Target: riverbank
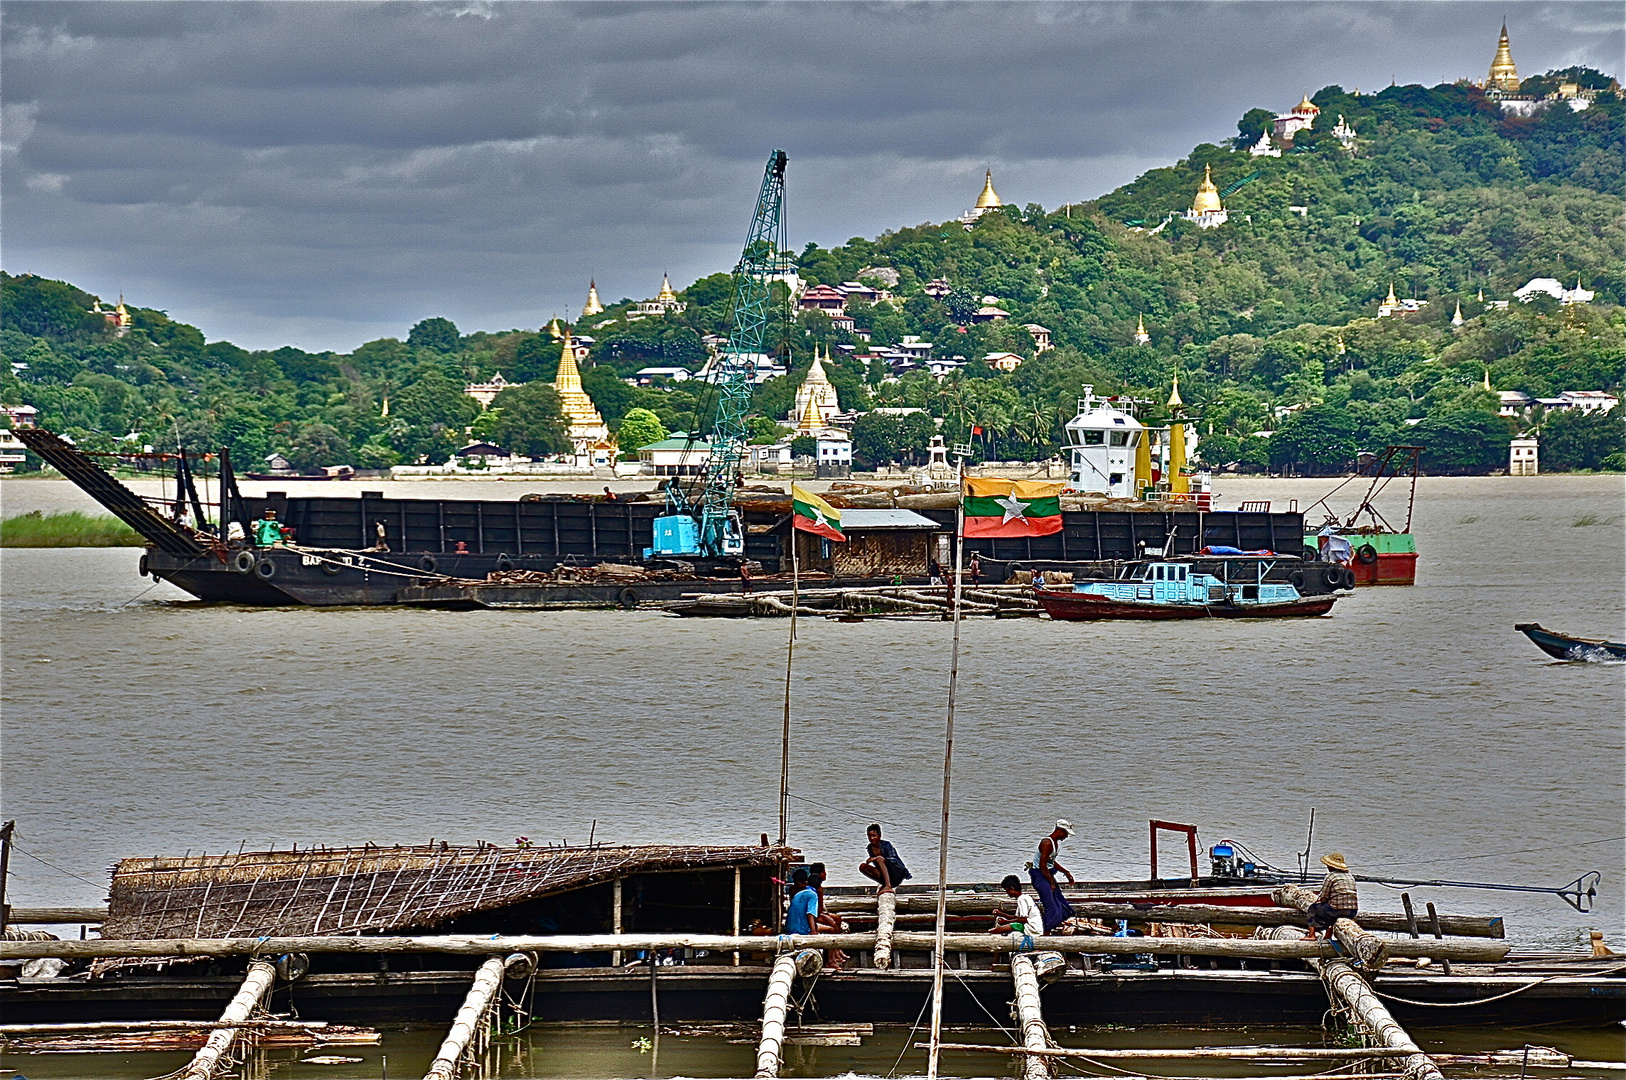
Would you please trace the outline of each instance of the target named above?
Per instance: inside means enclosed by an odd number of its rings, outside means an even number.
[[[46,514],[38,509],[0,520],[0,547],[35,548],[136,547],[144,546],[141,537],[121,521],[111,516],[72,511]]]

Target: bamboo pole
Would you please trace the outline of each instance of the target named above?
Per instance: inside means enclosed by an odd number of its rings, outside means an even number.
[[[1056,1048],[1040,1049],[997,1045],[945,1043],[944,1047],[958,1050],[1060,1057],[1083,1057],[1106,1060],[1241,1060],[1269,1062],[1290,1062],[1302,1060],[1356,1061],[1390,1059],[1396,1054],[1371,1048],[1306,1048],[1230,1047],[1135,1049]]]
[[[199,1020],[95,1021],[21,1024],[0,1024],[0,1038],[12,1036],[65,1034],[79,1032],[91,1033],[104,1032],[192,1031],[203,1029],[238,1028],[291,1029],[317,1031],[328,1026],[327,1021],[306,1021],[279,1019],[247,1019],[234,1021],[220,1020]]]
[[[1047,1058],[1033,1052],[1047,1049],[1050,1043],[1049,1033],[1043,1019],[1038,978],[1031,955],[1012,955],[1011,966],[1016,995],[1015,1004],[1023,1044],[1028,1053],[1023,1062],[1023,1080],[1047,1080],[1053,1074]]]
[[[1444,1080],[1439,1068],[1392,1017],[1382,1002],[1348,961],[1343,959],[1317,961],[1317,967],[1330,995],[1346,1003],[1368,1036],[1382,1046],[1404,1057],[1404,1070],[1409,1080]],[[1278,928],[1270,932],[1270,936],[1278,938],[1294,933],[1291,928]]]
[[[77,959],[253,956],[293,952],[361,955],[419,953],[484,956],[499,951],[567,953],[674,948],[759,952],[765,949],[873,949],[875,934],[744,936],[672,933],[611,935],[370,937],[364,936],[294,937],[287,938],[111,939],[0,942],[0,961],[45,958]],[[1035,937],[1034,947],[1042,951],[1093,954],[1150,954],[1290,960],[1336,959],[1339,954],[1330,943],[1298,940],[1292,932],[1284,940],[1081,937]],[[1426,957],[1472,963],[1490,963],[1502,960],[1512,947],[1504,942],[1434,941],[1390,941],[1390,956],[1405,958]],[[944,934],[944,951],[1007,953],[1016,951],[1005,934]],[[938,939],[935,934],[894,932],[893,950],[925,951],[935,949]]]
[[[1332,933],[1348,957],[1358,960],[1364,969],[1375,972],[1383,967],[1389,955],[1389,943],[1364,930],[1353,919],[1341,918],[1333,922]],[[1292,907],[1306,913],[1318,894],[1307,889],[1293,885],[1284,885],[1273,891],[1273,898],[1278,905]]]
[[[1141,922],[1237,925],[1242,926],[1307,926],[1305,914],[1295,908],[1185,904],[1150,905],[1106,902],[1075,897],[1067,897],[1078,917],[1109,922],[1118,919]],[[1440,915],[1441,931],[1448,936],[1501,939],[1506,935],[1501,917]],[[1000,894],[951,895],[946,902],[949,914],[983,915],[1014,912],[1014,904]],[[1406,916],[1398,913],[1361,912],[1353,920],[1366,930],[1400,933],[1408,932]],[[866,912],[874,907],[874,898],[866,895],[839,895],[826,897],[826,909],[835,912]],[[896,910],[901,914],[917,914],[935,911],[935,895],[917,893],[897,895]]]
[[[476,972],[470,988],[423,1080],[456,1080],[461,1071],[461,1062],[471,1043],[485,1026],[489,1009],[502,984],[506,968],[511,963],[523,962],[525,958],[515,955],[493,956],[486,960]]]
[[[29,924],[33,925],[81,923],[100,924],[107,916],[107,909],[103,907],[12,907],[6,920],[7,924]]]
[[[873,959],[874,966],[879,969],[890,968],[892,956],[894,934],[896,926],[896,893],[888,889],[876,897],[877,928]]]
[[[797,975],[810,976],[819,969],[823,959],[816,950],[806,949],[797,952],[783,954],[776,959],[769,976],[767,992],[764,1003],[754,1077],[759,1078],[776,1078],[779,1073],[790,992]]]
[[[275,980],[275,966],[268,961],[256,960],[251,963],[241,986],[220,1016],[223,1025],[215,1028],[187,1066],[172,1075],[178,1080],[211,1080],[225,1063],[226,1055],[240,1029],[240,1023],[249,1017],[269,991]]]

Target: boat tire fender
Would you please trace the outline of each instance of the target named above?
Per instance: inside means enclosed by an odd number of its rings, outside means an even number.
[[[629,610],[635,609],[638,605],[639,599],[635,591],[630,588],[623,588],[618,595],[617,602],[621,608]]]
[[[145,577],[149,576],[150,570],[148,554],[144,553],[140,557],[138,565],[138,572],[139,576]]]
[[[257,576],[264,580],[269,580],[275,577],[277,572],[277,568],[276,563],[269,558],[261,558],[254,565],[254,570]]]
[[[1378,554],[1375,548],[1369,544],[1363,544],[1356,551],[1356,560],[1365,565],[1371,565],[1377,562],[1378,558]]]
[[[1301,570],[1295,570],[1290,573],[1288,578],[1289,582],[1294,588],[1302,593],[1305,582],[1305,573]]]
[[[438,572],[439,568],[438,560],[432,555],[425,555],[418,561],[419,568],[427,573],[434,574]]]
[[[1343,588],[1353,590],[1357,584],[1355,572],[1346,566],[1343,570]]]
[[[514,560],[506,553],[499,553],[496,558],[494,565],[496,571],[503,572],[514,570]]]
[[[330,576],[335,576],[342,572],[344,565],[337,560],[331,553],[326,553],[321,559],[320,565],[323,572]]]
[[[1309,562],[1317,561],[1320,557],[1318,549],[1306,545],[1302,550],[1301,557],[1304,561]]]
[[[239,550],[234,557],[232,564],[234,569],[241,574],[247,574],[254,571],[256,563],[256,557],[252,551]]]
[[[1328,588],[1337,589],[1342,587],[1345,580],[1346,569],[1340,566],[1330,566],[1323,573],[1324,580]]]

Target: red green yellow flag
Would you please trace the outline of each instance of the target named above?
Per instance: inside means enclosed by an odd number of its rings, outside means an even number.
[[[1007,538],[1049,535],[1061,531],[1062,523],[1059,495],[1065,484],[989,478],[967,478],[963,495],[964,517],[963,535],[967,537]]]
[[[840,542],[846,540],[841,524],[841,512],[821,498],[798,485],[792,484],[793,510],[792,527]]]

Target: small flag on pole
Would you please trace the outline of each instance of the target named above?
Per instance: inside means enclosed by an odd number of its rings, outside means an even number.
[[[1062,523],[1059,495],[1065,484],[988,478],[966,478],[964,493],[964,536],[1004,538],[1048,535],[1061,531]]]
[[[793,528],[812,533],[833,541],[844,542],[846,538],[841,528],[841,512],[819,497],[796,484],[792,484],[793,510]]]

